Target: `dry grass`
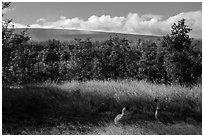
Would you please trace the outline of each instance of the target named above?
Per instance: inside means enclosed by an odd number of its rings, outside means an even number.
[[[97,126],[96,126],[92,124],[85,123],[87,124],[75,123],[61,123],[57,125],[53,126],[35,127],[36,126],[23,127],[15,129],[12,133],[3,133],[6,134],[11,134],[32,135],[88,135],[139,135],[201,135],[202,133],[202,128],[201,123],[192,124],[183,122],[177,123],[173,125],[164,125],[155,121],[138,121],[138,122],[115,126],[112,122],[102,123]]]
[[[201,134],[202,106],[202,101],[201,97],[202,91],[201,85],[194,86],[193,88],[186,88],[181,86],[169,85],[159,85],[147,83],[143,81],[132,81],[125,80],[121,81],[93,81],[81,82],[73,81],[58,85],[53,83],[52,84],[30,85],[19,88],[3,88],[2,96],[3,106],[3,134]],[[155,121],[154,116],[155,105],[153,102],[154,98],[159,98],[162,102],[162,106],[166,112],[171,114],[177,124],[165,126]],[[117,126],[113,125],[113,118],[122,110],[120,109],[127,105],[136,110],[136,112],[132,120],[124,125]],[[106,107],[106,112],[100,113],[96,111],[102,102]]]

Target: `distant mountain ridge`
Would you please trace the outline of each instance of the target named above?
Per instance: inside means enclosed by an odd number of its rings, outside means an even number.
[[[29,28],[27,32],[29,33],[29,35],[33,41],[46,41],[50,39],[56,39],[62,41],[70,41],[75,39],[76,38],[84,39],[89,38],[94,41],[100,41],[107,40],[110,36],[114,36],[117,35],[120,37],[125,38],[129,40],[136,41],[139,39],[152,40],[156,40],[160,38],[161,38],[161,36],[145,35],[141,35],[121,33],[108,32],[96,31],[75,30],[67,29],[55,29]],[[19,32],[23,30],[23,28],[17,28],[15,31]]]

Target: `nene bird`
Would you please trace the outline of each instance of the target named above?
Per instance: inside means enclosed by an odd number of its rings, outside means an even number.
[[[174,123],[171,118],[172,117],[170,117],[167,115],[161,112],[160,107],[159,101],[160,100],[156,99],[153,101],[156,102],[156,107],[155,116],[156,120],[160,121],[161,122],[166,125],[167,124],[169,123],[174,124]]]
[[[124,107],[122,110],[122,114],[118,114],[115,118],[114,121],[115,125],[120,124],[118,123],[123,122],[127,120],[131,117],[132,112],[129,112],[129,107]]]

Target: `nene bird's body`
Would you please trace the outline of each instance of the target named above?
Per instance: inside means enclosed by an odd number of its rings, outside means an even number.
[[[153,100],[156,102],[156,106],[155,117],[156,119],[166,125],[166,124],[170,123],[173,124],[173,122],[171,118],[172,117],[170,117],[167,115],[161,112],[163,111],[160,110],[160,106],[159,101],[158,99]]]
[[[122,110],[122,114],[119,114],[115,117],[114,122],[116,125],[127,120],[131,117],[132,113],[133,112],[129,112],[129,108],[128,107],[124,107]]]
[[[125,109],[125,106],[122,110],[122,114],[119,114],[115,117],[114,122],[116,125],[120,123],[120,122],[124,120],[125,116],[126,107]]]

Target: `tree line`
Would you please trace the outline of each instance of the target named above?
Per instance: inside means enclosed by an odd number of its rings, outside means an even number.
[[[156,41],[144,40],[140,39],[136,42],[130,42],[128,39],[117,36],[110,36],[106,41],[92,41],[88,37],[86,40],[76,39],[72,41],[67,41],[63,42],[55,39],[41,42],[37,41],[30,41],[30,38],[26,32],[26,30],[20,33],[16,33],[14,28],[9,28],[10,20],[4,22],[2,26],[2,81],[3,85],[15,85],[33,83],[38,83],[46,81],[62,82],[63,81],[78,80],[82,81],[89,80],[108,80],[112,79],[116,80],[123,79],[130,79],[145,80],[157,83],[169,84],[174,83],[187,86],[199,83],[201,83],[202,67],[202,53],[200,50],[196,50],[195,47],[201,46],[201,42],[193,39],[189,37],[189,33],[191,30],[185,23],[185,18],[172,25],[171,33]]]

